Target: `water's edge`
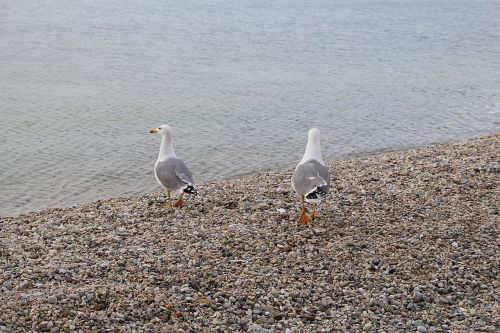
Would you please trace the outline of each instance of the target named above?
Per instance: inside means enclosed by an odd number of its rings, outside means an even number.
[[[500,135],[500,132],[484,135],[480,135],[454,140],[446,140],[442,142],[431,143],[424,145],[419,145],[400,147],[395,147],[379,149],[372,151],[351,153],[331,159],[328,159],[324,162],[333,162],[337,161],[361,159],[367,157],[407,151],[415,149],[439,145],[445,145],[465,142],[483,138],[491,137],[496,135]],[[94,200],[80,202],[66,206],[63,205],[46,207],[39,210],[33,210],[11,215],[0,215],[0,218],[16,218],[21,216],[44,211],[48,209],[68,209],[105,200],[124,198],[131,198],[148,194],[161,193],[157,191],[152,191],[150,192],[140,192],[131,195],[95,198]],[[232,180],[253,175],[266,173],[278,170],[283,170],[295,168],[295,164],[288,164],[280,167],[259,169],[252,172],[243,173],[208,182],[200,182],[198,185],[214,184],[226,180]]]

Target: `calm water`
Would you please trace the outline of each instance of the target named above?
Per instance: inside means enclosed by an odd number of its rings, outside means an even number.
[[[370,1],[345,0],[198,1],[115,1],[16,0],[0,2],[0,215],[10,215],[51,206],[66,206],[99,198],[159,190],[152,171],[160,139],[147,133],[149,127],[167,123],[173,127],[177,154],[186,160],[198,182],[206,182],[266,168],[292,165],[301,159],[309,126],[321,128],[325,158],[334,158],[386,148],[398,148],[466,138],[500,131],[500,1],[484,1]]]

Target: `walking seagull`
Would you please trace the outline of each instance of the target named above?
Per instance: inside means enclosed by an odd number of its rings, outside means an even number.
[[[183,197],[184,193],[193,194],[191,195],[197,196],[198,192],[194,186],[194,181],[191,173],[184,162],[176,156],[173,146],[172,139],[172,133],[171,128],[167,125],[162,125],[158,127],[150,129],[150,133],[159,133],[162,137],[159,154],[154,169],[155,176],[157,180],[167,191],[167,200],[165,204],[166,208],[182,207],[184,202]],[[173,206],[170,197],[172,191],[177,192],[181,192],[180,196]]]
[[[301,196],[301,214],[299,224],[306,224],[310,222],[319,215],[316,210],[317,206],[325,196],[329,193],[330,187],[330,177],[328,168],[324,164],[321,154],[320,139],[320,131],[316,128],[312,128],[308,134],[308,140],[304,156],[297,166],[294,172],[291,180],[292,186],[297,193]],[[313,211],[311,215],[306,212],[305,205],[305,201],[313,203]]]

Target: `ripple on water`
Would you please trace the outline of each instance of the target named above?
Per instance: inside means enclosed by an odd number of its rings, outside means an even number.
[[[3,7],[2,48],[0,55],[0,108],[2,115],[0,126],[0,215],[9,215],[50,206],[63,206],[110,196],[135,194],[159,189],[152,172],[160,139],[146,133],[149,127],[164,123],[173,125],[177,154],[186,161],[200,183],[273,167],[292,166],[301,158],[309,127],[321,127],[324,158],[337,158],[355,153],[428,144],[497,132],[500,128],[500,99],[498,74],[500,51],[498,24],[500,5],[497,1],[483,1],[472,6],[461,2],[436,1],[419,4],[409,0],[398,2],[319,1],[271,2],[257,7],[244,0],[221,3],[195,1],[171,4],[148,1],[124,3],[112,0],[93,6],[74,4],[69,8],[59,1],[52,0],[42,3],[19,1]]]

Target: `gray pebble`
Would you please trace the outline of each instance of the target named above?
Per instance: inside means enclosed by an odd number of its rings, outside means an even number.
[[[75,300],[79,300],[80,298],[81,297],[77,294],[69,294],[69,299]]]
[[[424,301],[424,296],[423,294],[419,292],[415,292],[414,295],[413,302],[416,303],[420,303]]]

